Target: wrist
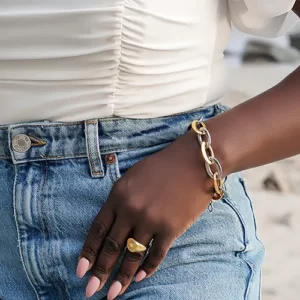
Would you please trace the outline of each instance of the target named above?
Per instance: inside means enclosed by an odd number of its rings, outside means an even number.
[[[211,141],[212,139],[211,145],[214,152],[215,157],[217,158],[220,163],[222,170],[223,178],[229,175],[234,172],[234,162],[231,156],[230,155],[231,151],[229,148],[228,142],[228,138],[225,133],[222,126],[217,118],[218,117],[215,117],[206,121],[205,122],[205,123],[209,132],[211,136]]]
[[[207,126],[207,123],[195,121],[191,124],[190,137],[193,141],[197,141],[197,157],[201,157],[204,164],[202,164],[203,168],[210,179],[213,183],[213,187],[212,191],[214,200],[218,200],[224,196],[223,187],[223,178],[228,175],[228,169],[226,166],[223,171],[221,160],[224,164],[225,160],[225,156],[222,155],[222,159],[220,159],[221,155],[221,147],[216,148],[220,157],[216,156],[212,141],[211,133]]]
[[[191,158],[194,157],[193,161],[198,170],[197,172],[198,174],[202,174],[201,176],[201,180],[205,189],[205,190],[208,194],[212,194],[214,190],[213,186],[213,182],[212,180],[207,173],[205,169],[205,161],[203,157],[201,152],[201,148],[198,141],[197,134],[194,130],[189,130],[184,136],[186,146],[187,144],[188,146],[187,153]]]

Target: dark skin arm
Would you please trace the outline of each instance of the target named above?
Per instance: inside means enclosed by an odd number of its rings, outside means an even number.
[[[141,267],[139,268],[143,255],[128,252],[116,277],[119,293],[124,293],[136,272],[141,269],[140,278],[151,276],[164,258],[174,240],[184,233],[206,209],[211,199],[212,180],[206,174],[197,139],[195,133],[191,130],[164,149],[136,164],[127,171],[114,186],[108,200],[97,216],[90,230],[80,256],[88,260],[88,269],[92,268],[92,274],[101,281],[94,280],[100,289],[104,286],[129,236],[133,237],[146,246],[153,237],[154,241],[150,254]],[[300,66],[280,84],[266,92],[206,122],[212,137],[212,144],[216,156],[220,161],[224,170],[224,175],[283,159],[300,153]],[[81,278],[86,272],[81,269],[77,273]],[[86,295],[91,295],[93,289],[89,287]]]
[[[274,162],[300,153],[300,67],[299,67],[283,81],[273,88],[258,96],[207,122],[214,140],[214,147],[219,155],[223,166],[225,175],[235,172]],[[296,14],[300,16],[300,0],[295,3],[293,10]]]
[[[297,0],[294,6],[293,10],[300,18],[300,1],[298,0]]]
[[[225,175],[238,171],[247,169],[277,161],[300,153],[300,67],[299,67],[283,81],[275,87],[260,95],[239,105],[231,110],[208,121],[207,125],[211,132],[215,151],[221,160],[224,169]]]
[[[89,231],[88,236],[80,255],[81,259],[77,271],[78,277],[83,277],[90,268],[92,278],[89,282],[87,289],[87,297],[91,296],[98,290],[102,289],[125,246],[128,237],[133,237],[141,243],[147,245],[153,237],[154,241],[149,255],[140,267],[144,254],[127,252],[108,296],[109,300],[125,292],[133,277],[138,272],[137,280],[141,280],[152,275],[164,258],[175,239],[182,235],[207,208],[212,198],[212,181],[206,173],[198,142],[195,133],[191,130],[167,147],[139,162],[129,169],[118,181],[114,186],[107,201],[96,217]],[[224,170],[224,175],[280,160],[300,153],[300,66],[281,83],[264,93],[206,122],[212,137],[212,147]],[[294,11],[300,16],[300,0],[295,4]]]

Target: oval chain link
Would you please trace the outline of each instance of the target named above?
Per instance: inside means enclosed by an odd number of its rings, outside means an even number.
[[[213,161],[213,164],[210,165],[206,162],[205,163],[205,167],[208,174],[213,180],[214,178],[214,173],[211,169],[211,166],[213,165],[215,166],[217,170],[216,171],[218,178],[219,179],[223,178],[222,177],[222,172],[223,174],[222,168],[219,161],[214,157],[210,157],[210,160]]]
[[[204,122],[197,121],[193,121],[191,125],[192,128],[197,134],[198,141],[201,147],[201,151],[205,162],[205,168],[209,176],[209,177],[213,179],[214,188],[215,192],[213,198],[215,200],[219,200],[224,196],[223,185],[222,173],[223,173],[221,165],[219,161],[215,157],[211,144],[212,141],[211,136]],[[211,168],[212,166],[216,169],[214,173]],[[205,138],[207,140],[204,140],[204,136]]]
[[[212,148],[207,142],[203,142],[201,145],[201,150],[204,158],[207,164],[211,165],[215,162],[210,159],[214,157],[214,153]]]

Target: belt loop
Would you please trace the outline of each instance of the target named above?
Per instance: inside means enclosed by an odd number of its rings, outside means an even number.
[[[90,120],[86,120],[85,123],[85,131],[86,145],[86,149],[90,167],[91,175],[94,178],[104,177],[103,165],[101,157],[99,144],[98,125],[98,120],[96,119],[92,119]]]

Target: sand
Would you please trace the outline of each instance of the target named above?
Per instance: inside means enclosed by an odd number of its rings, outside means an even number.
[[[295,300],[300,299],[300,156],[296,156],[285,160],[261,167],[245,171],[244,175],[249,193],[254,205],[258,228],[258,236],[263,242],[266,248],[266,259],[263,267],[262,300]],[[298,64],[290,65],[268,64],[252,64],[250,65],[244,65],[238,68],[234,68],[230,70],[229,84],[230,88],[225,99],[225,103],[231,106],[236,105],[260,93],[276,84],[296,68]],[[262,183],[270,172],[275,172],[284,186],[284,192],[270,191],[266,190]]]

